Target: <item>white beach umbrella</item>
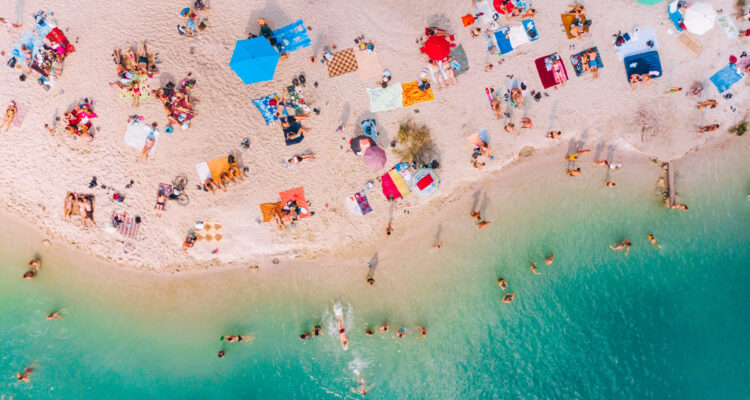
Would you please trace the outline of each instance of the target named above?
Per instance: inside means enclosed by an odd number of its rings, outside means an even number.
[[[701,35],[713,28],[717,13],[710,4],[702,2],[696,2],[686,9],[684,17],[684,22],[685,26],[690,33]]]

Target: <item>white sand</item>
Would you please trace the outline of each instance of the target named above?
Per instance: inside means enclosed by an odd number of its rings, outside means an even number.
[[[123,264],[156,270],[204,268],[226,263],[247,264],[267,263],[272,258],[339,256],[368,251],[383,244],[390,209],[378,186],[367,195],[375,212],[363,217],[351,216],[342,200],[387,170],[372,172],[348,150],[348,140],[360,133],[359,121],[372,116],[365,87],[375,87],[375,81],[362,82],[357,72],[330,79],[323,64],[310,65],[306,59],[334,42],[341,50],[354,45],[353,38],[362,34],[375,42],[382,66],[390,70],[396,83],[416,79],[426,60],[415,41],[428,25],[439,25],[454,33],[467,52],[471,70],[459,78],[459,87],[436,91],[436,101],[374,114],[391,167],[396,159],[387,143],[395,136],[399,122],[411,118],[430,127],[440,153],[441,192],[428,202],[412,195],[399,202],[394,213],[394,242],[406,231],[417,229],[427,217],[438,218],[444,205],[459,198],[472,183],[514,161],[524,146],[539,148],[558,144],[543,137],[549,128],[563,131],[563,143],[583,137],[592,150],[601,142],[616,145],[615,160],[628,150],[664,160],[677,158],[709,141],[732,140],[725,128],[740,120],[748,102],[748,77],[732,87],[733,99],[721,99],[707,78],[726,64],[730,53],[738,56],[749,41],[730,41],[718,25],[698,39],[706,46],[699,58],[693,58],[675,43],[677,36],[665,13],[666,3],[647,8],[630,0],[614,2],[587,2],[587,16],[594,21],[590,36],[583,41],[567,40],[559,19],[568,1],[534,1],[541,39],[506,55],[503,65],[486,74],[482,69],[488,57],[483,38],[472,39],[459,17],[470,12],[470,1],[431,3],[428,8],[414,2],[286,1],[212,1],[212,9],[201,14],[209,19],[209,28],[190,39],[178,36],[175,26],[185,21],[177,14],[187,1],[138,2],[99,2],[83,0],[74,4],[46,1],[2,2],[0,15],[12,21],[19,12],[26,31],[34,29],[31,14],[41,9],[55,12],[54,19],[78,49],[66,61],[63,75],[48,93],[35,84],[36,74],[24,83],[17,80],[20,71],[0,66],[0,102],[14,101],[31,107],[23,126],[2,134],[0,197],[6,208],[43,229],[54,241],[70,243],[90,253]],[[193,92],[200,102],[190,130],[162,136],[153,157],[147,163],[136,162],[139,152],[122,144],[128,116],[137,113],[163,127],[167,122],[159,103],[144,101],[139,109],[117,99],[116,90],[106,85],[116,77],[110,55],[113,49],[133,45],[145,39],[161,61],[158,81],[181,80],[190,71],[199,82]],[[257,30],[256,19],[265,16],[275,29],[301,18],[311,27],[312,46],[292,53],[277,69],[274,81],[245,86],[227,65],[236,41]],[[527,111],[536,128],[507,135],[489,108],[484,86],[504,86],[508,73],[526,81],[531,89],[542,89],[532,60],[556,51],[564,58],[571,81],[538,103],[530,101]],[[303,124],[314,129],[301,144],[285,147],[280,126],[267,126],[250,100],[275,92],[281,93],[297,74],[305,73],[308,83],[304,91],[307,102],[323,111]],[[97,187],[96,227],[83,230],[79,220],[63,221],[63,198],[67,191],[87,192],[92,175],[102,184],[118,188],[128,199],[115,207],[143,218],[139,241],[104,232],[114,205],[107,200],[112,194]],[[614,52],[612,33],[631,30],[635,25],[655,28],[664,75],[645,88],[629,89],[623,65]],[[281,233],[270,224],[256,225],[260,203],[278,201],[278,192],[303,185],[316,215]],[[224,156],[237,151],[251,178],[214,195],[196,190],[195,163]],[[85,96],[95,101],[97,136],[91,144],[75,141],[61,132],[53,138],[41,128]],[[188,175],[190,203],[186,208],[170,201],[162,218],[156,218],[153,209],[157,183],[168,183],[179,173]],[[196,220],[221,220],[225,238],[218,246],[200,243],[186,256],[180,249],[181,241]],[[480,173],[469,164],[471,151],[466,137],[481,127],[489,129],[496,158]],[[574,75],[568,56],[597,45],[605,63],[598,80]],[[689,87],[695,79],[706,81],[705,97],[720,100],[717,110],[695,111],[695,100],[682,94],[664,95],[669,86]],[[657,120],[658,134],[642,134],[633,117],[639,109],[651,109]],[[319,154],[316,162],[291,169],[281,167],[282,159],[306,150]],[[0,48],[8,52],[23,30],[2,28]],[[704,135],[695,134],[698,124],[722,123],[721,131]],[[712,1],[715,7],[731,10],[732,0]],[[242,152],[239,145],[244,137],[251,138],[250,150]],[[561,150],[560,179],[566,179]],[[335,131],[342,122],[347,126],[343,133]],[[123,188],[132,178],[136,184],[130,189]],[[584,173],[592,167],[583,162]],[[516,125],[522,115],[515,112]]]

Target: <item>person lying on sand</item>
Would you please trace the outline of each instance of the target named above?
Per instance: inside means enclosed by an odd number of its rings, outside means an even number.
[[[630,249],[632,245],[632,242],[631,242],[626,238],[619,244],[615,247],[614,248],[611,244],[609,247],[613,250],[618,251],[624,249],[626,250],[625,255],[627,256]]]
[[[531,119],[527,117],[523,117],[521,120],[521,124],[522,124],[521,128],[526,129],[533,129],[533,123]]]
[[[476,161],[478,160],[471,160],[471,164],[477,169],[481,171],[482,169],[486,164],[487,163]]]
[[[286,164],[294,166],[302,164],[316,159],[315,154],[316,153],[307,153],[303,154],[297,154],[291,157],[286,160]]]
[[[715,109],[718,104],[716,100],[711,99],[709,100],[702,101],[697,104],[697,109],[702,110],[706,108],[708,108]]]
[[[195,234],[196,233],[191,231],[186,237],[185,241],[183,243],[182,247],[183,251],[187,254],[188,250],[189,249],[193,247],[197,239],[197,235]]]
[[[161,192],[158,192],[156,200],[155,208],[157,217],[161,217],[163,211],[164,211],[167,198],[165,194]]]
[[[448,82],[449,82],[451,86],[457,86],[458,84],[457,79],[455,75],[455,71],[453,67],[450,63],[451,60],[452,62],[452,58],[448,57],[445,61],[441,63],[442,67],[448,78]]]
[[[428,64],[427,67],[430,72],[431,70],[431,75],[433,75],[436,83],[437,83],[438,90],[442,90],[443,86],[447,87],[448,83],[445,80],[437,63],[432,60],[428,60]]]
[[[505,129],[506,132],[511,133],[511,134],[515,132],[515,126],[512,122],[507,124],[506,124],[504,129]]]
[[[572,177],[574,176],[578,176],[582,174],[580,167],[574,170],[568,169],[567,168],[566,174]]]
[[[498,99],[493,99],[491,103],[491,106],[495,114],[497,119],[500,120],[504,118],[504,116],[502,112],[502,108],[501,103]]]
[[[515,88],[511,90],[511,98],[516,107],[522,106],[524,102],[524,98],[523,93],[520,88]]]
[[[560,137],[561,135],[561,131],[556,131],[552,130],[554,131],[549,131],[546,136],[547,138],[551,139],[555,139]]]
[[[213,194],[215,194],[215,192],[217,188],[214,182],[211,178],[208,178],[204,181],[203,186],[204,188]]]
[[[713,132],[719,129],[720,125],[718,124],[712,124],[710,125],[706,125],[699,127],[698,132],[700,134]]]
[[[18,112],[18,110],[15,102],[11,101],[6,109],[5,115],[1,125],[0,123],[0,130],[4,125],[6,133],[9,129]]]
[[[227,172],[231,180],[232,179],[237,179],[244,182],[244,178],[249,176],[243,171],[242,171],[237,163],[232,163],[227,171]]]

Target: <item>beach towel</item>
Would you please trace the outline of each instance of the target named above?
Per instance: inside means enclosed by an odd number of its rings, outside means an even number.
[[[349,196],[345,199],[345,203],[350,212],[355,215],[365,215],[372,211],[372,209],[366,196],[364,191],[361,191]]]
[[[481,13],[481,18],[484,23],[489,23],[493,22],[493,16],[496,12],[492,7],[491,0],[481,0],[474,3],[477,13],[477,14]]]
[[[305,105],[305,101],[303,96],[301,87],[291,85],[287,87],[288,100],[290,100],[295,114],[304,114],[306,110],[303,106]],[[289,106],[289,102],[287,102],[287,106]]]
[[[419,90],[419,84],[416,80],[415,81],[402,84],[402,88],[403,106],[408,107],[421,102],[431,101],[434,100],[434,94],[431,87],[424,91]]]
[[[467,56],[465,51],[462,45],[458,45],[458,46],[452,49],[449,56],[456,62],[451,61],[451,65],[453,66],[455,76],[459,76],[463,74],[469,70],[469,65]]]
[[[381,177],[381,184],[383,193],[386,198],[394,200],[403,197],[409,193],[407,185],[397,170],[393,169]]]
[[[551,55],[542,57],[535,60],[535,64],[541,81],[545,89],[558,85],[563,82],[557,82],[555,75],[551,66],[548,70],[547,60]],[[568,80],[567,72],[563,62],[559,59],[559,64],[562,70],[564,81]]]
[[[370,99],[370,111],[374,113],[377,112],[395,109],[404,107],[403,106],[402,85],[398,83],[392,83],[386,88],[366,88],[368,94]]]
[[[57,26],[54,22],[47,19],[45,17],[43,14],[38,14],[36,18],[34,29],[36,34],[40,37],[44,38]]]
[[[203,162],[196,164],[196,168],[197,174],[199,178],[199,182],[201,185],[208,179],[212,179],[211,172],[210,170],[207,162]]]
[[[539,33],[537,29],[536,25],[533,19],[525,19],[521,21],[521,22],[526,31],[528,37],[530,41],[535,41],[539,39]]]
[[[434,178],[429,174],[423,177],[416,182],[416,186],[417,186],[419,190],[423,190],[434,183]]]
[[[146,75],[139,74],[135,74],[133,79],[139,81],[139,94],[140,100],[149,100],[154,98],[153,91],[151,85],[151,79]],[[121,100],[130,101],[134,98],[134,93],[131,87],[119,88],[118,98]]]
[[[724,32],[729,39],[737,39],[739,36],[739,31],[737,27],[733,23],[730,17],[726,14],[722,14],[717,17],[717,22]]]
[[[122,221],[116,226],[116,231],[122,235],[128,238],[133,239],[137,239],[139,231],[140,223],[136,223],[134,218],[130,216],[123,218],[123,213],[115,211],[113,211],[111,217],[110,224],[114,226],[116,217]]]
[[[158,142],[159,134],[159,130],[154,129],[150,126],[139,121],[129,124],[124,135],[123,140],[125,144],[138,150],[143,150],[149,135],[153,135],[155,139],[153,146],[149,152],[149,155],[153,155],[155,149]]]
[[[344,199],[344,204],[351,214],[358,216],[362,216],[363,215],[358,203],[354,195],[350,195]]]
[[[65,35],[59,28],[55,27],[45,36],[50,42],[59,45],[55,49],[55,51],[62,54],[66,56],[70,54],[75,51],[75,47],[70,43]]]
[[[527,44],[531,41],[523,25],[516,25],[510,27],[507,34],[511,47],[515,49],[525,44]]]
[[[634,74],[649,74],[652,79],[660,77],[662,74],[662,70],[658,53],[655,51],[634,55],[625,58],[624,62],[626,71],[626,78],[629,83],[629,77]]]
[[[303,187],[297,187],[299,188],[292,189],[279,193],[280,199],[280,207],[283,208],[288,202],[292,201],[296,201],[298,207],[300,207],[300,213],[296,216],[300,219],[306,218],[310,216],[310,210],[305,198],[304,189]],[[290,214],[283,218],[286,220],[291,220],[292,218]]]
[[[563,22],[568,39],[573,39],[576,37],[571,34],[571,27],[573,23],[577,20],[576,16],[569,14],[561,14],[562,24]],[[586,20],[585,16],[580,16],[581,23],[584,23]],[[583,31],[589,33],[589,28],[584,26]]]
[[[678,0],[676,0],[668,5],[668,14],[670,19],[673,23],[678,32],[682,32],[684,30],[681,26],[683,22],[683,16],[681,12],[677,9]]]
[[[494,33],[495,42],[498,49],[501,55],[507,54],[513,51],[513,48],[509,36],[510,27],[503,27]]]
[[[638,32],[629,33],[630,39],[620,46],[615,48],[619,58],[622,60],[629,56],[644,53],[658,50],[658,44],[656,40],[653,28],[649,27],[640,28]],[[653,42],[653,47],[648,46],[648,42]]]
[[[157,189],[157,193],[159,193],[163,194],[167,196],[171,195],[173,192],[173,187],[171,184],[159,183]],[[166,204],[164,208],[166,209]]]
[[[277,105],[270,105],[271,100],[277,97],[276,93],[272,94],[252,101],[253,105],[258,109],[264,119],[265,123],[268,125],[279,119],[279,118],[274,115],[277,109]],[[284,110],[283,115],[287,115],[286,109]]]
[[[366,80],[380,77],[383,72],[383,68],[379,60],[376,49],[371,52],[358,50],[354,52],[360,77],[362,80]]]
[[[12,125],[19,128],[22,127],[24,121],[30,110],[28,106],[23,103],[15,102],[16,104],[17,112],[12,122]]]
[[[207,164],[212,178],[216,181],[222,173],[228,171],[230,165],[229,164],[228,157],[223,157],[207,162]]]
[[[373,119],[369,119],[361,121],[361,126],[364,132],[364,135],[370,138],[375,141],[379,140],[378,139],[378,134],[376,125],[376,121]],[[364,152],[364,148],[362,151]]]
[[[333,59],[327,62],[328,71],[331,78],[356,71],[358,68],[357,60],[354,54],[354,48],[340,51],[333,54]]]
[[[269,222],[273,220],[275,216],[279,214],[279,210],[281,206],[280,201],[275,203],[264,203],[259,206],[261,211],[262,217],[262,222]]]
[[[677,38],[677,43],[687,51],[694,57],[696,57],[702,52],[704,45],[690,33],[686,31]]]
[[[273,31],[273,37],[283,46],[282,50],[285,52],[292,52],[311,45],[311,40],[308,35],[303,20],[300,19],[294,23]]]
[[[589,63],[589,67],[597,66],[599,70],[603,68],[603,63],[599,52],[597,47],[593,47],[580,52],[570,56],[571,63],[577,76],[581,77],[584,73],[584,63],[582,60],[583,55],[590,51],[596,51],[596,57],[593,63]]]
[[[714,74],[710,79],[720,93],[727,91],[732,85],[740,80],[745,74],[737,70],[738,68],[736,64],[729,64]]]
[[[411,176],[410,167],[409,163],[403,162],[394,166],[395,171],[400,175],[405,184],[407,188],[411,185]],[[407,193],[401,192],[405,194],[409,194]]]
[[[25,57],[23,52],[21,49],[21,45],[25,45],[29,49],[32,51],[32,57],[33,59],[43,46],[43,40],[37,36],[33,34],[28,32],[24,32],[21,38],[14,46],[11,51],[11,55],[17,59],[17,63],[25,64]]]

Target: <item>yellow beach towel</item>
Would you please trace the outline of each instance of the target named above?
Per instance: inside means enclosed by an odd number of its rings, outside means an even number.
[[[409,194],[410,192],[405,182],[399,172],[393,169],[388,172],[389,175],[403,197]]]
[[[418,88],[419,84],[416,80],[415,81],[402,84],[402,90],[403,106],[408,107],[421,102],[431,101],[434,100],[434,95],[432,88],[422,91]]]

